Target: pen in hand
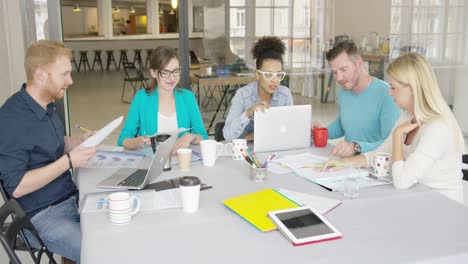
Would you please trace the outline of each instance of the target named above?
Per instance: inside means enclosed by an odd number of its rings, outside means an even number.
[[[82,129],[81,130],[86,132],[90,132],[92,131],[88,129],[83,127],[79,124],[78,125],[77,123],[76,128]]]

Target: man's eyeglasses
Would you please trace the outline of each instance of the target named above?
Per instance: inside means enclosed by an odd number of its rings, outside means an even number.
[[[181,68],[178,68],[172,71],[166,70],[160,70],[159,73],[160,77],[165,78],[169,78],[171,74],[175,78],[180,77],[181,72]]]
[[[270,81],[275,77],[276,77],[276,79],[280,81],[284,80],[285,76],[286,76],[286,72],[272,72],[257,70],[262,76],[265,80]]]

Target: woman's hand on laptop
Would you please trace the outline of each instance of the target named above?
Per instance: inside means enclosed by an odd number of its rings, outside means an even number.
[[[261,104],[256,104],[251,107],[250,108],[246,110],[246,114],[249,119],[251,119],[252,118],[255,111],[261,111],[263,112],[264,110],[269,108],[269,105],[265,103],[259,103]]]

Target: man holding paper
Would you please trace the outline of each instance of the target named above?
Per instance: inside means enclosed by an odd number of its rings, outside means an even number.
[[[80,137],[72,138],[64,136],[65,130],[55,110],[54,100],[62,98],[68,86],[73,83],[71,76],[71,51],[58,42],[41,40],[32,44],[26,51],[25,66],[28,82],[21,87],[20,91],[11,96],[0,109],[0,175],[7,193],[18,201],[39,233],[46,246],[53,252],[76,262],[80,261],[81,240],[80,217],[78,211],[78,192],[71,177],[70,168],[83,166],[96,152],[95,147],[85,147],[77,146],[94,133],[89,132]],[[34,248],[39,245],[34,238],[26,233],[28,240]]]

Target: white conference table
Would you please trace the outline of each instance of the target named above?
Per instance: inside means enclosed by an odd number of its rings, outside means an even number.
[[[175,165],[170,172],[164,172],[156,181],[187,175],[196,175],[213,188],[200,192],[200,208],[196,213],[188,214],[179,209],[139,212],[128,225],[118,226],[110,224],[106,212],[81,213],[82,241],[81,263],[356,263],[468,263],[468,208],[420,185],[407,190],[396,190],[390,185],[378,186],[360,190],[360,197],[352,200],[343,199],[340,193],[328,191],[300,177],[290,174],[276,175],[271,173],[264,183],[257,183],[249,180],[249,170],[245,161],[236,161],[228,157],[220,157],[213,168],[204,167],[200,161],[192,163],[191,173],[181,173]],[[278,231],[263,233],[257,230],[223,205],[222,200],[269,187],[278,187],[343,200],[342,204],[327,214],[326,218],[343,233],[342,239],[297,247],[292,246]],[[116,169],[78,169],[76,181],[82,197],[89,193],[104,191],[96,188],[96,184],[113,173]],[[318,151],[312,148],[306,151]]]

